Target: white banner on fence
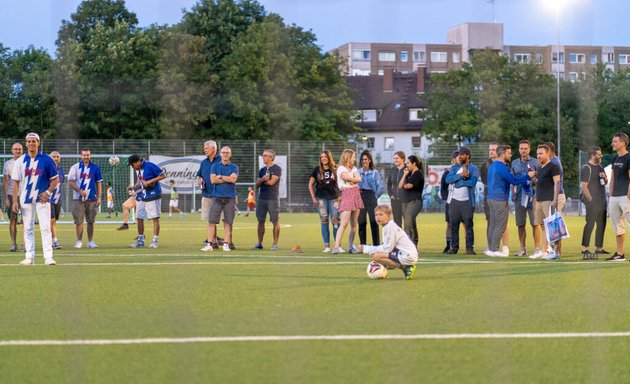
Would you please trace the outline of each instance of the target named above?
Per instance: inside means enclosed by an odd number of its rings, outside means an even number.
[[[279,166],[282,170],[282,174],[280,180],[279,198],[287,198],[287,183],[288,175],[287,160],[287,156],[276,155],[274,162],[274,164]],[[265,166],[263,161],[262,156],[258,155],[258,162],[259,166],[256,172],[256,178],[258,175],[258,171],[264,166]]]
[[[171,157],[165,156],[151,155],[148,160],[165,171],[166,175],[165,179],[160,182],[164,193],[170,193],[170,188],[169,181],[174,180],[178,193],[185,194],[192,194],[192,189],[196,181],[196,175],[199,169],[201,161],[205,159],[205,156]]]
[[[451,165],[431,165],[427,167],[427,174],[425,178],[425,184],[429,186],[439,186],[443,173],[449,169]]]

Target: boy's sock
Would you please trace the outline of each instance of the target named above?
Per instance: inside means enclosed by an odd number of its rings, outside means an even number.
[[[157,243],[159,238],[159,236],[154,236],[153,238],[153,242]]]

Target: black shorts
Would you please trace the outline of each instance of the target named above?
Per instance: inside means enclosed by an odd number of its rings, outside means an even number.
[[[51,218],[57,220],[59,220],[61,211],[61,204],[59,203],[51,203]]]

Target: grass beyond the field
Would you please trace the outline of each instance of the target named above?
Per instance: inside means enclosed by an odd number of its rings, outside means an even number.
[[[54,252],[58,265],[44,268],[38,231],[36,267],[17,266],[24,254],[1,252],[0,382],[5,383],[291,383],[300,382],[343,383],[385,382],[398,383],[440,383],[627,382],[630,370],[624,360],[630,351],[629,263],[582,262],[579,254],[583,217],[567,217],[572,238],[564,242],[562,259],[553,263],[522,258],[494,259],[483,256],[443,256],[444,226],[442,214],[420,214],[418,221],[420,232],[420,260],[414,281],[404,281],[402,271],[392,269],[389,280],[371,281],[364,274],[369,258],[364,255],[323,255],[318,217],[314,214],[281,214],[280,251],[270,251],[271,227],[267,228],[264,251],[248,250],[256,241],[256,218],[238,216],[235,225],[236,252],[201,253],[206,227],[197,215],[163,219],[159,249],[128,249],[136,230],[115,231],[116,224],[97,225],[95,239],[101,248],[74,250],[74,225],[59,226],[62,250]],[[486,245],[484,216],[475,216],[476,250],[481,254]],[[512,216],[509,224],[512,254],[518,242]],[[605,248],[614,252],[614,234],[607,229]],[[305,253],[291,254],[290,246],[298,243]],[[534,247],[528,227],[528,251]],[[8,249],[7,235],[0,246]],[[147,244],[153,233],[148,225]]]

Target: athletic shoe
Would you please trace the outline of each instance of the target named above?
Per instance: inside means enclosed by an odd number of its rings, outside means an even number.
[[[331,250],[331,254],[338,254],[343,253],[343,250],[340,248],[334,248]]]
[[[228,243],[224,243],[223,246],[223,251],[231,252],[229,251],[231,251],[230,247]]]
[[[348,249],[347,253],[350,254],[358,254],[360,253],[357,248],[353,246]]]
[[[48,258],[46,259],[45,260],[45,265],[47,265],[51,266],[56,265],[56,263],[54,259],[52,258]]]
[[[263,248],[262,244],[258,243],[250,249],[255,250],[263,250]]]
[[[78,242],[77,240],[74,246],[74,248],[78,249],[82,248],[82,241],[79,240]]]
[[[547,260],[556,260],[560,258],[560,255],[555,252],[552,252],[542,257],[542,259]]]
[[[521,248],[513,255],[518,257],[527,256],[527,253],[526,248]]]
[[[123,224],[119,227],[118,226],[117,230],[127,230],[129,229],[129,225],[125,223]]]
[[[447,254],[450,249],[450,245],[447,245],[442,252],[443,254]]]
[[[509,255],[509,247],[504,245],[501,250],[500,253],[501,253],[501,257],[508,257]]]
[[[53,241],[53,249],[57,250],[62,248],[59,242],[57,241]]]
[[[148,247],[149,248],[158,248],[158,242],[156,241],[152,241]]]
[[[33,265],[35,264],[34,259],[29,258],[25,258],[18,264],[23,265]]]
[[[603,254],[609,254],[611,253],[603,249],[599,249],[601,250],[596,250],[595,253],[596,255]]]
[[[465,253],[468,255],[476,255],[476,252],[471,248],[467,248]]]
[[[599,256],[595,253],[592,253],[587,249],[582,251],[581,250],[582,260],[591,260],[599,258],[597,257]]]
[[[331,248],[329,247],[325,247],[323,251],[321,252],[325,253],[329,253],[331,252]]]
[[[132,244],[129,245],[130,248],[144,248],[144,240],[136,240],[136,242]]]
[[[416,265],[410,265],[412,266],[408,266],[404,267],[403,271],[406,279],[410,281],[413,277],[415,273],[416,269]]]
[[[544,253],[539,249],[535,249],[534,253],[528,257],[530,258],[528,259],[538,259],[543,257],[544,255],[545,257],[545,253]]]
[[[503,253],[504,252],[494,251],[489,251],[485,253],[486,256],[493,257],[507,257],[509,256]]]
[[[621,261],[625,261],[625,258],[623,254],[621,255],[619,255],[616,251],[613,256],[606,259],[604,260],[606,261],[610,261],[614,262]]]
[[[11,249],[10,247],[10,252],[17,252],[18,250],[17,244],[12,244]]]
[[[201,251],[206,252],[212,252],[214,249],[212,245],[213,244],[207,244],[206,246],[201,249]]]
[[[230,242],[229,245],[230,250],[235,250],[236,248],[233,242]]]
[[[278,250],[278,245],[276,244],[272,244],[271,249],[273,251]]]
[[[458,252],[458,248],[450,248],[447,252],[447,254],[457,254]]]
[[[93,249],[98,248],[98,246],[94,241],[90,241],[87,246],[88,248]]]

